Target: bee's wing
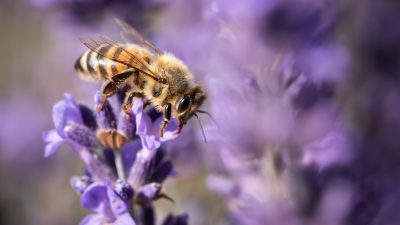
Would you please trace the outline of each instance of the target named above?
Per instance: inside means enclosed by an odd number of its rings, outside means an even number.
[[[125,22],[117,18],[115,18],[115,20],[119,26],[121,26],[124,32],[129,34],[137,40],[142,44],[145,45],[153,50],[158,54],[160,54],[163,52],[151,42],[142,35],[134,28]],[[121,34],[124,35],[124,33]]]
[[[114,61],[128,66],[134,68],[158,81],[162,79],[159,74],[152,70],[151,66],[143,59],[139,56],[125,48],[125,47],[113,42],[110,38],[102,35],[96,35],[98,36],[80,38],[83,44],[87,47],[92,51],[104,57]],[[108,46],[116,47],[116,51],[112,53],[103,50]]]

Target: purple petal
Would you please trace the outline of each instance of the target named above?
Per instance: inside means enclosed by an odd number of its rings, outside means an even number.
[[[142,209],[140,215],[140,219],[141,217],[142,224],[151,225],[155,225],[155,214],[154,209],[152,205],[153,204],[144,204],[143,206],[142,204]]]
[[[150,151],[146,149],[143,149],[137,153],[135,162],[134,163],[129,173],[128,179],[127,179],[129,184],[135,189],[141,186],[145,183],[145,180],[148,175],[149,171],[149,166],[151,161],[154,157],[156,151]]]
[[[100,161],[93,153],[86,148],[82,147],[77,147],[77,152],[84,163],[85,163],[86,169],[89,173],[95,180],[99,180],[105,182],[116,179],[114,173],[111,168],[107,166],[104,162]]]
[[[137,193],[137,197],[136,197],[139,202],[145,202],[155,198],[158,197],[159,194],[161,190],[161,184],[157,183],[151,183],[143,186],[139,189]]]
[[[60,137],[57,131],[55,130],[49,130],[51,131],[44,132],[43,135],[43,140],[47,143],[45,149],[44,157],[48,157],[53,154],[56,150],[58,150],[60,145],[64,142],[64,139]]]
[[[94,214],[86,216],[80,223],[79,225],[100,225],[104,224],[115,225],[135,225],[135,223],[133,219],[129,214],[130,213],[124,213],[124,214],[118,217],[113,221],[111,221],[101,214]]]
[[[85,217],[79,224],[80,225],[97,225],[102,224],[106,222],[104,216],[100,214],[93,214]]]
[[[113,224],[116,225],[136,225],[136,224],[133,219],[130,215],[129,213],[125,213],[121,215],[120,215]]]
[[[97,125],[96,118],[94,113],[91,109],[84,105],[80,104],[79,103],[79,107],[81,115],[83,120],[83,124],[88,127],[92,130],[96,130],[97,129]]]
[[[66,136],[64,132],[64,127],[66,126],[67,122],[74,122],[79,124],[83,124],[82,118],[79,107],[76,103],[75,101],[70,94],[64,94],[64,100],[62,100],[56,103],[53,108],[53,121],[55,125],[55,127],[58,133],[61,137],[66,138]]]
[[[143,148],[149,150],[154,151],[160,147],[161,143],[155,136],[140,136]]]
[[[100,110],[96,110],[96,118],[100,128],[105,129],[116,129],[117,125],[115,113],[113,111],[112,107],[109,102],[108,99],[104,104],[102,109]],[[102,96],[102,95],[98,90],[95,95],[95,101],[96,107],[100,104]]]
[[[305,166],[315,164],[320,170],[337,165],[344,166],[352,162],[354,158],[355,153],[351,145],[350,138],[344,129],[340,127],[336,127],[326,134],[322,139],[316,140],[310,144],[304,147],[303,151],[302,162]]]
[[[86,176],[78,177],[79,176],[74,176],[70,179],[70,183],[71,185],[75,190],[78,194],[80,194],[84,193],[87,188],[92,184],[92,179]]]
[[[111,187],[108,187],[107,190],[107,194],[111,209],[114,215],[117,217],[127,212],[127,208],[125,203],[114,191]]]
[[[129,139],[134,139],[135,135],[135,130],[136,126],[135,121],[135,116],[131,116],[130,120],[127,120],[125,112],[121,111],[119,116],[118,123],[118,131],[119,131],[123,134]]]
[[[151,120],[149,116],[145,113],[143,113],[143,101],[141,100],[135,100],[133,104],[132,109],[135,115],[136,123],[136,134],[141,135],[146,135],[148,134],[150,129],[151,129]]]
[[[171,173],[173,169],[173,164],[169,161],[165,162],[164,162],[155,172],[151,174],[151,176],[150,180],[153,182],[162,183]]]
[[[141,144],[140,140],[136,140],[128,143],[124,145],[123,146],[121,150],[122,158],[124,166],[125,173],[128,177],[129,175],[129,171],[130,171],[133,164],[136,159],[136,156],[138,152],[141,148]]]
[[[81,206],[89,210],[96,211],[103,202],[107,200],[107,186],[103,184],[95,183],[94,183],[88,187],[81,197]]]

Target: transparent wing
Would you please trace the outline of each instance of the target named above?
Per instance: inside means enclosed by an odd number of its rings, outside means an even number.
[[[134,68],[158,81],[163,80],[156,72],[152,70],[151,66],[143,59],[135,53],[127,49],[123,46],[119,44],[115,43],[109,38],[105,36],[101,35],[97,35],[92,37],[86,37],[80,38],[81,42],[92,51],[104,57],[119,63],[124,64],[130,67]],[[115,51],[109,51],[110,48],[115,48]]]
[[[129,34],[137,40],[144,45],[145,45],[153,50],[158,54],[160,54],[163,52],[151,42],[142,35],[134,28],[125,22],[117,18],[115,18],[115,20],[119,26],[121,26],[124,32]],[[124,33],[121,34],[124,35]]]

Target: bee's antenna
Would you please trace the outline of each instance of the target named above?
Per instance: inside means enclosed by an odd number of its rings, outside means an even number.
[[[207,143],[207,141],[203,127],[199,118],[197,114],[195,113],[192,114],[197,118],[197,119],[199,123],[202,133],[204,140],[205,143]]]
[[[196,112],[202,113],[203,114],[207,114],[213,121],[217,126],[218,128],[219,126],[217,122],[209,112],[202,110],[197,110]]]

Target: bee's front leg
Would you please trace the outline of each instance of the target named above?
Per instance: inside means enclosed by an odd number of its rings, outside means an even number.
[[[161,125],[160,130],[160,137],[163,137],[164,131],[168,124],[171,118],[171,104],[169,103],[167,103],[164,107],[163,115],[164,119]]]
[[[122,106],[122,110],[125,112],[126,118],[129,121],[131,119],[130,114],[132,106],[132,105],[134,98],[143,98],[144,96],[145,95],[141,92],[130,92],[125,98],[124,102]]]
[[[179,118],[179,125],[177,131],[175,133],[176,135],[180,133],[184,125],[186,125],[186,120],[182,119],[184,118]]]

